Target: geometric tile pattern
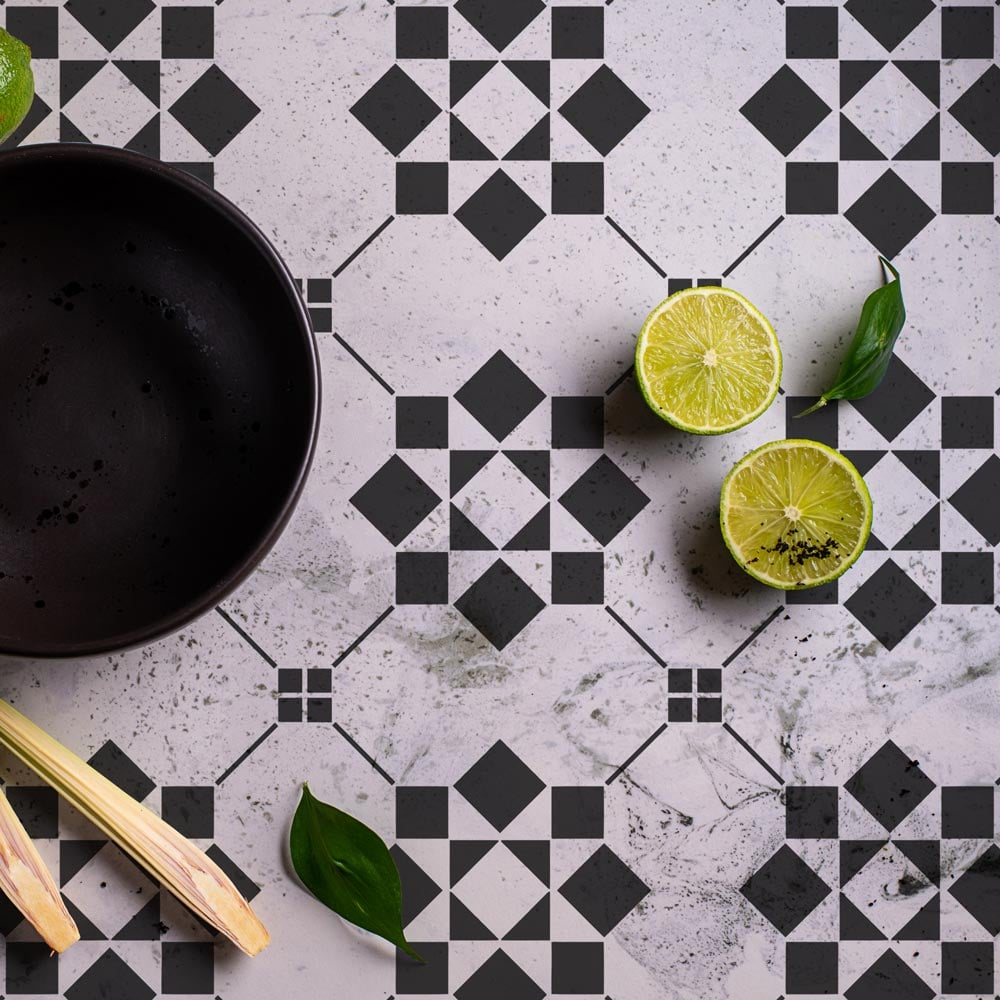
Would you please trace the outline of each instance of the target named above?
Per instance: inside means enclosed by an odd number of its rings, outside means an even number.
[[[495,258],[502,260],[550,213],[565,215],[604,215],[604,159],[647,115],[650,109],[613,70],[605,64],[605,8],[547,6],[539,0],[460,0],[449,7],[394,6],[396,63],[364,92],[350,112],[396,160],[396,213],[403,215],[452,215]],[[568,61],[581,61],[590,73],[565,100],[557,100],[552,83],[555,70]],[[498,165],[466,195],[467,178],[478,178],[483,162]],[[552,123],[555,115],[572,128],[575,140],[562,139]],[[417,80],[447,76],[433,96]],[[545,180],[537,181],[530,168],[541,165]],[[508,49],[516,43],[517,58],[509,58]]]
[[[995,600],[995,548],[1000,541],[1000,509],[994,500],[1000,490],[1000,461],[995,452],[996,396],[938,396],[898,357],[894,357],[879,391],[859,400],[829,406],[800,420],[796,416],[810,403],[806,397],[785,397],[787,435],[813,437],[843,451],[867,479],[876,505],[873,532],[860,565],[873,570],[859,586],[849,577],[820,588],[787,594],[789,604],[841,604],[888,650],[908,636],[937,605],[992,605]]]
[[[62,896],[81,933],[81,940],[66,958],[53,955],[6,897],[0,896],[0,932],[6,939],[5,992],[9,995],[63,995],[69,1000],[97,1000],[109,996],[122,1000],[148,1000],[161,994],[215,996],[216,933],[190,914],[175,898],[164,892],[94,826],[82,831],[80,817],[48,787],[7,785],[8,800],[32,837],[40,842],[62,892]],[[166,785],[158,787],[116,744],[108,741],[89,759],[92,766],[133,797],[158,810],[161,816],[184,836],[194,839],[231,879],[248,901],[259,893],[259,888],[215,843],[215,786]],[[132,966],[136,947],[144,944],[149,951],[156,978]]]
[[[396,453],[381,465],[351,498],[351,503],[396,549],[396,604],[452,604],[499,651],[521,633],[548,604],[603,605],[605,561],[601,550],[621,534],[650,501],[640,488],[604,453],[604,397],[549,397],[502,351],[498,351],[449,398],[445,396],[396,396]],[[546,401],[552,410],[546,433],[548,448],[504,449],[505,440]],[[582,551],[552,549],[553,501],[576,522],[593,547]],[[496,447],[476,448],[450,447],[453,405],[475,421]],[[587,464],[566,490],[553,497],[551,475],[553,455],[582,450]],[[516,553],[533,553],[533,561],[545,560],[551,571],[548,593],[544,597],[510,565]],[[497,553],[471,583],[453,594],[452,581],[460,568],[481,553]],[[417,529],[447,504],[448,538],[439,542],[424,540]],[[412,467],[423,453],[439,453],[448,463],[435,481],[427,482]]]
[[[604,938],[641,903],[650,890],[604,841],[605,786],[549,786],[501,740],[497,742],[451,786],[396,786],[396,843],[390,848],[401,874],[405,929],[424,966],[397,951],[395,996],[448,995],[460,1000],[490,1000],[498,997],[537,1000],[551,994],[605,995]],[[468,942],[482,943],[473,966],[459,973],[448,958]],[[553,940],[553,913],[573,912],[573,940]],[[521,957],[528,947],[544,959],[525,968]],[[441,931],[446,924],[448,933],[417,942],[417,938],[435,925]],[[419,863],[417,857],[436,858],[440,853],[444,864]]]
[[[5,7],[7,27],[30,45],[36,66],[37,93],[28,117],[3,146],[12,147],[27,141],[99,142],[119,146],[173,163],[212,185],[214,181],[214,160],[249,124],[261,110],[215,61],[215,5],[158,6],[151,0],[120,0],[112,5],[96,0],[69,0],[62,7],[9,4]],[[95,58],[74,59],[62,53],[61,38],[76,38],[82,31]],[[48,70],[49,59],[56,65],[54,74]]]
[[[786,939],[785,988],[787,996],[842,993],[848,1000],[876,1000],[893,997],[928,998],[941,994],[995,994],[994,939],[1000,932],[1000,849],[993,842],[996,832],[996,785],[940,787],[891,740],[871,755],[842,786],[790,786],[785,790],[786,842],[749,877],[740,892]],[[839,864],[823,877],[803,858],[813,841],[826,841],[834,847]],[[974,860],[955,871],[944,870],[941,852],[960,837]],[[818,929],[832,924],[807,923],[810,917],[836,890],[839,919],[833,933]],[[942,895],[957,902],[968,917],[962,932],[942,928]],[[859,954],[857,941],[872,949],[861,973],[844,974],[846,956]],[[925,967],[910,961],[925,951],[941,956],[936,975],[930,982]],[[874,823],[863,840],[851,835],[860,830],[857,807]],[[921,839],[914,839],[909,829],[920,829]]]
[[[785,7],[786,62],[743,104],[742,115],[786,158],[786,212],[790,214],[843,214],[886,258],[895,257],[940,214],[994,216],[997,207],[993,159],[1000,151],[1000,69],[987,63],[995,58],[996,6],[982,1],[966,6],[939,6],[930,0],[849,0],[844,4]],[[917,31],[940,34],[940,58],[905,59],[906,41]],[[961,72],[964,63],[975,69],[974,78],[952,94],[942,87],[944,70]],[[953,123],[971,137],[973,153],[945,144]],[[831,70],[838,75],[839,98],[821,97],[815,89]],[[833,143],[816,138],[831,116],[838,115]],[[841,35],[856,39],[859,25],[871,39],[842,46]],[[846,194],[846,176],[853,177],[850,195]],[[872,59],[872,39],[880,54]]]

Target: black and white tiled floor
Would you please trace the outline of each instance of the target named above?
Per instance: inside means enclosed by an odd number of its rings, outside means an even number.
[[[13,143],[60,139],[123,144],[185,167],[242,205],[274,240],[301,281],[320,344],[326,400],[321,441],[311,482],[288,532],[248,583],[212,615],[148,649],[64,667],[24,662],[5,665],[6,695],[227,860],[274,935],[271,949],[249,962],[216,940],[20,770],[4,765],[9,790],[87,931],[80,946],[51,960],[25,925],[0,907],[3,996],[145,998],[184,995],[254,1000],[283,996],[408,997],[770,1000],[837,995],[853,1000],[997,995],[1000,622],[997,607],[1000,243],[995,158],[1000,151],[999,12],[988,0],[426,0],[258,3],[254,0],[6,0],[0,19],[35,48],[38,101]],[[841,447],[867,475],[877,505],[873,538],[857,566],[834,586],[785,598],[739,574],[716,531],[718,485],[731,464],[754,446],[789,433]],[[671,290],[718,283],[743,291],[773,319],[784,347],[783,395],[757,423],[722,439],[692,439],[657,422],[639,401],[629,366],[645,313]],[[338,921],[291,881],[283,846],[300,783],[381,831],[403,872],[406,931],[430,961],[420,967]],[[910,317],[886,383],[875,397],[795,419],[832,375],[865,295],[880,281],[879,251],[900,267]]]

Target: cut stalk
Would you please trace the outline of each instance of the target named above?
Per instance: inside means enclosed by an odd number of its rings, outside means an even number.
[[[225,873],[208,857],[154,813],[147,809],[5,702],[0,699],[0,742],[52,787],[172,893],[196,915],[231,939],[243,952],[254,956],[269,944],[269,934]]]
[[[0,791],[0,888],[55,952],[60,953],[80,939],[78,928],[67,910],[51,875],[34,845],[4,794]]]

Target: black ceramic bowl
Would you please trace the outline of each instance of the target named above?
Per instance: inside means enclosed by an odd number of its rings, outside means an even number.
[[[128,151],[84,145],[41,145],[0,153],[0,654],[62,657],[90,655],[143,644],[179,628],[215,605],[251,571],[279,536],[302,489],[315,445],[320,401],[317,352],[306,309],[282,260],[258,229],[231,202],[182,172]]]

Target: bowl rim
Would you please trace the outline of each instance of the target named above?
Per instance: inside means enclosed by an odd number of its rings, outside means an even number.
[[[250,576],[281,537],[300,499],[316,453],[321,417],[321,373],[317,340],[305,301],[288,267],[269,238],[241,209],[219,192],[177,166],[132,151],[106,145],[56,142],[28,145],[0,151],[0,172],[14,164],[48,161],[112,163],[155,178],[188,193],[231,224],[247,238],[271,270],[292,311],[295,326],[305,352],[309,398],[309,426],[303,455],[278,511],[242,558],[215,584],[172,612],[151,622],[148,626],[130,629],[103,640],[92,639],[48,645],[18,644],[0,636],[0,657],[47,660],[65,660],[101,656],[143,647],[170,636],[213,610]]]

